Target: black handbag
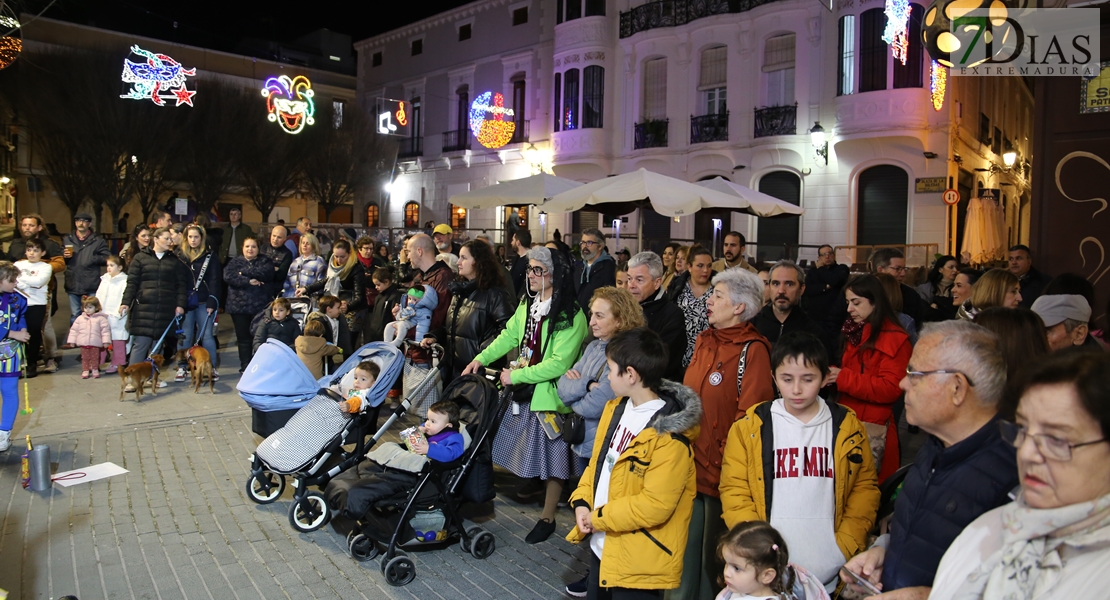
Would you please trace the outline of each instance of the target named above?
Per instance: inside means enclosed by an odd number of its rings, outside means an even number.
[[[583,443],[585,439],[586,425],[584,417],[574,412],[562,415],[561,429],[563,440],[569,444],[579,444]]]

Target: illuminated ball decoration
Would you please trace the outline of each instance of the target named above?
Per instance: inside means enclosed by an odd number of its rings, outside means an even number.
[[[925,49],[933,60],[945,67],[953,67],[978,33],[978,25],[962,24],[959,29],[953,30],[952,24],[954,20],[972,11],[979,10],[988,11],[992,30],[985,33],[978,44],[985,42],[994,43],[992,50],[999,56],[1007,56],[1011,51],[1005,47],[1004,41],[1012,41],[1016,36],[1011,30],[1014,26],[1006,21],[1010,8],[1001,0],[935,0],[925,11],[922,25],[922,36]],[[979,61],[960,66],[970,67],[985,61]]]
[[[946,68],[935,61],[931,61],[930,80],[931,99],[934,110],[939,112],[943,106],[946,90],[948,73]]]
[[[19,55],[22,49],[22,42],[19,38],[10,36],[0,37],[0,69],[3,69],[11,65]]]
[[[267,119],[271,122],[276,122],[288,134],[298,134],[308,125],[313,125],[315,112],[314,95],[310,82],[305,76],[297,76],[293,78],[284,75],[279,77],[272,77],[267,80],[261,92],[267,103]]]
[[[475,98],[471,106],[469,114],[469,124],[471,132],[482,146],[493,149],[502,147],[511,141],[515,128],[514,109],[504,107],[504,97],[501,93],[485,92]]]

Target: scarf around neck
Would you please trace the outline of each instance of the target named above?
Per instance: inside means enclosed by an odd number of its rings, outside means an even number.
[[[855,346],[859,346],[862,341],[863,330],[865,326],[865,322],[856,322],[849,317],[845,321],[842,326],[841,331],[844,335],[847,342]]]

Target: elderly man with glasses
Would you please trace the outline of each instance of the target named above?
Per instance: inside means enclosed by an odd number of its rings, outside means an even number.
[[[611,287],[616,285],[616,263],[608,253],[605,246],[606,240],[605,236],[599,229],[591,228],[583,231],[580,246],[582,261],[574,265],[573,279],[578,302],[588,316],[589,302],[595,290],[602,287]]]
[[[926,600],[941,558],[960,532],[980,515],[1011,501],[1010,492],[1019,484],[1014,446],[1003,438],[997,409],[1006,383],[1006,370],[996,334],[969,321],[946,321],[927,325],[914,351],[900,386],[906,393],[906,420],[930,434],[905,476],[902,489],[896,500],[889,533],[880,537],[870,549],[852,558],[845,567],[876,584],[881,583],[883,600]]]

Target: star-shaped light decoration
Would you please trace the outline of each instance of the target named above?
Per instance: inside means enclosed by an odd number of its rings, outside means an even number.
[[[176,102],[175,106],[181,106],[183,103],[193,107],[192,97],[198,92],[194,91],[190,91],[183,86],[172,91],[176,97]]]

